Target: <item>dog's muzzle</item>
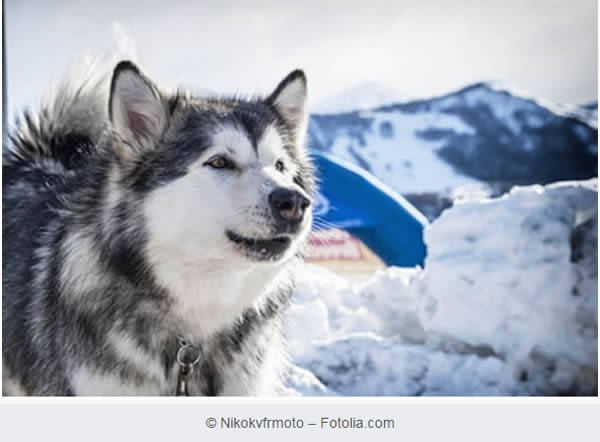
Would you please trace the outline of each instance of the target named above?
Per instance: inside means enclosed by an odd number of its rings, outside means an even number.
[[[248,257],[257,261],[277,261],[282,258],[293,243],[296,235],[300,232],[305,219],[307,210],[312,202],[301,192],[284,188],[277,188],[269,194],[268,200],[272,215],[271,236],[247,237],[237,232],[230,230],[226,230],[226,235],[231,242]]]

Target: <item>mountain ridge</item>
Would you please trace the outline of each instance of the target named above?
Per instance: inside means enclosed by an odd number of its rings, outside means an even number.
[[[369,110],[359,110],[325,114],[311,114],[308,141],[312,149],[325,151],[349,160],[372,173],[401,193],[437,192],[479,182],[504,185],[546,183],[563,180],[590,178],[597,175],[597,121],[594,117],[593,110],[575,106],[559,105],[518,93],[498,82],[479,82],[441,96],[379,106]]]

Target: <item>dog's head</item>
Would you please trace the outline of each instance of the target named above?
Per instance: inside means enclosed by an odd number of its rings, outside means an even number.
[[[115,69],[111,86],[109,109],[113,148],[117,161],[120,187],[137,195],[145,221],[148,257],[154,264],[167,262],[192,269],[208,263],[236,263],[237,267],[277,266],[297,254],[310,228],[312,219],[311,200],[314,185],[310,163],[304,145],[307,122],[306,78],[302,71],[294,71],[279,84],[271,95],[263,99],[222,99],[163,94],[131,62],[121,62]]]

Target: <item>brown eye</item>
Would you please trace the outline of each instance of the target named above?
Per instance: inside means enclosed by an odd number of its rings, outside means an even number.
[[[282,161],[280,160],[279,160],[275,163],[275,167],[277,171],[282,172],[284,171],[285,167]]]
[[[228,161],[225,158],[221,157],[216,157],[205,164],[207,164],[216,169],[220,169],[228,167],[229,165]]]

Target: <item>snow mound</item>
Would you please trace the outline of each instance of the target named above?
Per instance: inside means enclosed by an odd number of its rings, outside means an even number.
[[[390,268],[378,273],[366,284],[353,284],[319,267],[307,265],[298,285],[286,329],[293,366],[290,370],[288,385],[296,394],[315,395],[518,395],[597,394],[597,180],[541,186],[520,187],[499,198],[460,201],[431,225],[425,235],[428,251],[425,269]]]
[[[428,333],[452,337],[473,346],[484,346],[512,364],[518,364],[531,358],[551,361],[551,365],[568,363],[581,367],[597,368],[597,191],[595,181],[583,184],[563,183],[546,187],[536,186],[517,188],[500,198],[481,201],[459,202],[436,221],[426,233],[428,248],[427,269],[419,283],[422,305],[420,317]],[[574,384],[577,373],[561,373],[560,378],[571,377]],[[524,367],[521,376],[529,376]]]

